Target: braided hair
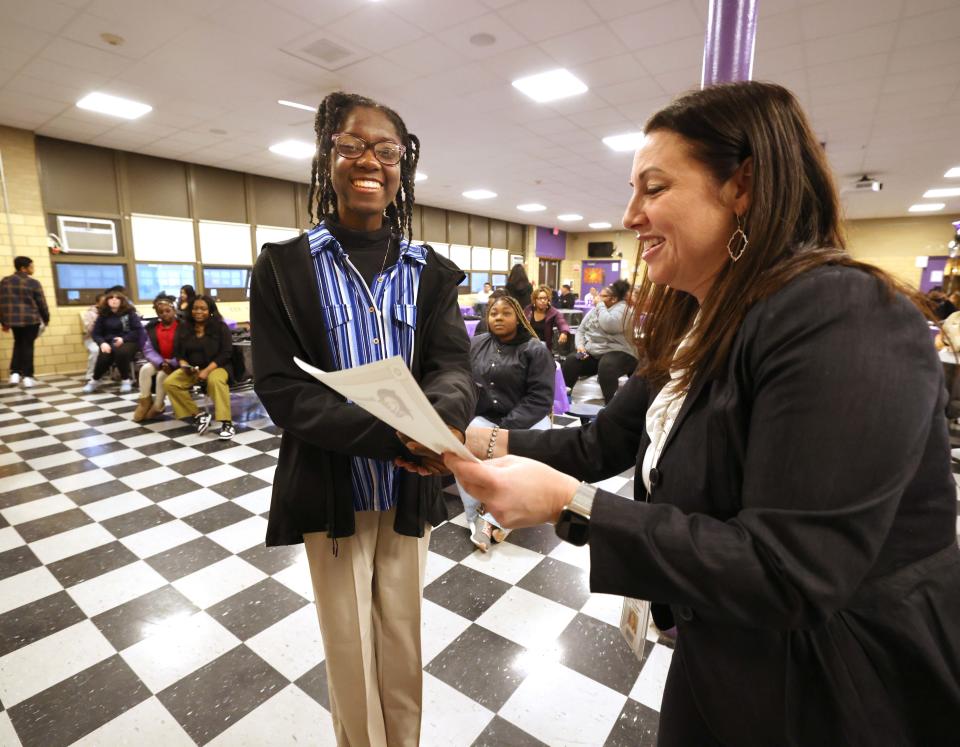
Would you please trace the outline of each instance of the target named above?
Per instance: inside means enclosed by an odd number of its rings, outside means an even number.
[[[310,218],[316,225],[324,216],[337,212],[337,200],[330,174],[330,155],[333,145],[332,136],[339,130],[350,111],[358,107],[371,108],[383,113],[391,122],[399,135],[405,150],[400,162],[400,187],[394,201],[386,207],[385,213],[395,234],[412,239],[413,231],[414,181],[420,154],[420,142],[416,135],[409,133],[404,122],[395,111],[371,99],[358,95],[338,91],[328,94],[318,107],[314,127],[317,137],[317,147],[312,163],[311,181],[308,202]]]
[[[489,321],[489,315],[493,308],[498,303],[504,303],[508,305],[513,309],[518,321],[518,328],[521,327],[533,338],[537,338],[537,335],[530,323],[519,303],[515,298],[505,293],[495,296],[496,292],[489,297],[485,321]]]

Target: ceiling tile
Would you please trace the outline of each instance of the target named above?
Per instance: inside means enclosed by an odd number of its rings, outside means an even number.
[[[136,13],[128,12],[121,15],[101,17],[88,12],[80,14],[66,26],[62,33],[64,37],[98,49],[110,50],[118,54],[134,59],[140,59],[182,33],[191,23],[190,17],[166,12],[158,2],[151,6],[140,6]],[[121,46],[111,47],[99,37],[104,31],[123,37],[125,41]]]
[[[850,32],[816,38],[805,42],[807,57],[812,64],[822,64],[880,53],[886,53],[893,48],[897,30],[897,23],[884,23]]]
[[[903,0],[845,0],[841,2],[823,2],[801,8],[801,23],[805,39],[809,40],[862,29],[867,23],[874,24],[896,21],[899,17],[904,3]]]
[[[807,57],[804,53],[804,46],[798,43],[777,49],[767,49],[755,56],[752,77],[757,80],[770,79],[782,73],[803,69],[805,66]]]
[[[646,78],[647,72],[643,65],[636,60],[634,56],[628,53],[596,61],[579,66],[573,71],[592,88],[596,88]]]
[[[554,0],[522,0],[500,10],[499,14],[516,30],[532,41],[540,42],[550,38],[570,33],[597,23],[601,20],[584,0],[564,0],[561,11]]]
[[[912,72],[934,68],[945,68],[960,69],[960,46],[943,44],[932,44],[914,47],[905,47],[897,48],[890,56],[887,72],[894,74]]]
[[[689,67],[692,60],[702,60],[705,42],[704,35],[700,33],[667,43],[654,46],[645,46],[634,53],[634,57],[642,64],[646,71],[652,74],[657,74]]]
[[[832,84],[840,84],[875,78],[882,76],[888,56],[884,54],[879,54],[853,59],[849,59],[827,64],[813,64],[808,67],[807,74],[810,80],[817,81],[828,81]]]
[[[554,69],[561,65],[553,57],[536,45],[525,45],[483,61],[484,68],[495,74],[507,83],[519,78]]]
[[[669,0],[587,0],[588,4],[601,19],[608,21],[620,18],[629,15],[660,5]]]
[[[905,19],[901,22],[896,43],[898,47],[906,47],[930,44],[934,42],[955,42],[957,31],[960,26],[960,6],[955,2],[949,8]]]
[[[281,46],[298,37],[318,29],[314,25],[277,7],[268,5],[260,0],[233,0],[228,12],[217,14],[216,19],[210,20],[225,29],[246,39],[256,39],[258,43],[274,46]]]
[[[474,60],[494,58],[503,53],[526,45],[528,41],[495,13],[488,13],[447,29],[438,34],[438,38],[453,49]],[[471,43],[470,38],[479,33],[491,34],[494,38],[494,43],[487,46],[478,46]]]
[[[404,21],[380,4],[369,4],[364,7],[337,21],[324,25],[322,30],[329,33],[332,40],[342,39],[377,53],[390,50],[422,37],[425,33],[419,28]]]
[[[805,41],[802,31],[800,10],[783,12],[768,18],[764,18],[762,23],[758,22],[756,31],[755,48],[758,52],[763,50],[780,48]]]
[[[673,2],[621,18],[610,27],[620,37],[628,49],[639,49],[646,45],[653,46],[688,37],[698,33],[702,35],[705,30],[705,23],[698,18],[687,2]]]
[[[439,69],[447,69],[465,64],[471,60],[431,36],[425,36],[418,39],[383,53],[384,58],[401,65],[419,75],[427,75]]]
[[[49,44],[55,38],[52,34],[32,29],[27,26],[11,21],[4,21],[0,26],[0,49],[8,49],[31,55],[36,54]]]
[[[488,12],[488,8],[476,0],[458,0],[454,2],[437,2],[433,0],[391,0],[390,5],[391,11],[404,20],[426,31],[434,33],[482,15]]]
[[[81,44],[68,39],[64,39],[50,45],[40,53],[40,58],[56,62],[68,59],[71,67],[103,75],[112,78],[130,67],[130,59],[122,56]]]
[[[655,79],[668,96],[674,97],[691,90],[699,89],[702,72],[701,67],[691,68],[684,70],[672,71],[654,76]]]
[[[927,70],[908,73],[889,74],[883,79],[882,93],[887,94],[904,92],[936,85],[945,85],[956,84],[957,72],[956,68],[931,68]]]
[[[664,91],[658,82],[649,76],[610,86],[598,88],[594,91],[598,96],[614,106],[619,106],[645,100],[663,95]]]
[[[604,23],[592,26],[540,42],[540,46],[563,66],[570,67],[619,54],[624,53],[628,50]]]
[[[65,25],[77,15],[77,9],[68,6],[52,0],[5,0],[0,7],[0,26],[14,21],[35,30],[56,34],[61,31]]]

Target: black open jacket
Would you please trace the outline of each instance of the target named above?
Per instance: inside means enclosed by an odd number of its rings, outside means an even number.
[[[324,531],[333,538],[353,535],[355,528],[350,458],[359,456],[390,461],[399,456],[410,457],[392,428],[296,367],[294,355],[325,371],[335,371],[307,234],[288,241],[265,245],[254,269],[251,286],[251,341],[256,377],[255,390],[274,423],[283,429],[266,539],[267,546],[300,543],[304,533]],[[411,372],[444,422],[463,432],[472,417],[476,400],[469,359],[469,339],[459,310],[457,286],[465,276],[454,264],[429,249],[418,292],[415,342]],[[448,519],[439,479],[401,471],[395,529],[400,535],[423,536],[426,521],[435,526]]]
[[[825,267],[807,272],[749,310],[735,339],[725,370],[715,378],[693,383],[651,476],[651,496],[637,473],[634,501],[598,490],[590,525],[591,591],[653,600],[653,615],[660,628],[678,625],[678,646],[671,666],[683,666],[697,707],[719,743],[740,747],[836,745],[957,745],[956,717],[960,712],[960,561],[956,533],[957,499],[951,468],[943,376],[922,315],[901,295],[888,302],[877,281],[857,269]],[[510,453],[535,458],[582,480],[596,481],[641,464],[649,443],[644,416],[657,391],[633,376],[589,427],[509,433]]]

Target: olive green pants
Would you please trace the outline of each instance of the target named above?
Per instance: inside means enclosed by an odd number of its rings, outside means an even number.
[[[190,395],[190,389],[198,380],[196,373],[191,370],[179,369],[166,378],[164,385],[167,394],[173,406],[175,417],[180,418],[194,415],[200,410]],[[227,371],[222,368],[216,368],[207,376],[207,393],[214,403],[214,417],[221,421],[231,421],[230,396]]]

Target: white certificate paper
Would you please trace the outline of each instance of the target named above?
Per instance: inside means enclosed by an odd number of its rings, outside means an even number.
[[[461,444],[444,423],[414,379],[401,357],[395,356],[376,362],[335,372],[325,372],[294,356],[294,361],[300,368],[387,424],[436,453],[452,452],[465,459],[479,461]]]

